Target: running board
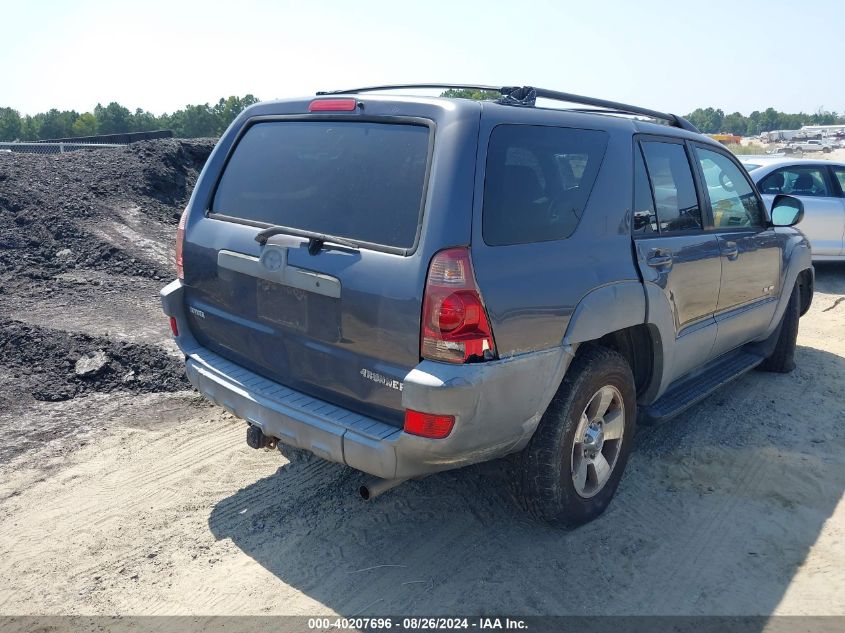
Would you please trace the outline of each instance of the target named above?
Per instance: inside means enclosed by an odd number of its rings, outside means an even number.
[[[655,402],[650,405],[639,407],[638,421],[643,424],[656,424],[676,416],[705,398],[713,392],[759,365],[764,360],[763,356],[747,351],[739,351],[717,360],[695,375],[682,379],[674,384]]]

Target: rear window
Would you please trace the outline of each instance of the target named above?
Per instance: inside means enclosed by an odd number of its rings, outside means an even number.
[[[557,240],[569,237],[576,228],[595,182],[607,145],[607,134],[601,131],[524,125],[498,125],[491,134],[486,165],[482,226],[484,242],[494,246]]]
[[[429,141],[429,128],[422,125],[324,121],[274,121],[253,124],[239,141],[218,184],[212,205],[212,212],[269,225],[279,225],[393,247],[410,248],[415,243],[423,199]]]

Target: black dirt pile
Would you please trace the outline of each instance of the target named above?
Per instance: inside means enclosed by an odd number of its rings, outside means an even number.
[[[99,238],[86,228],[114,220],[116,208],[136,208],[151,221],[175,226],[201,169],[214,146],[214,139],[165,139],[135,143],[124,148],[85,150],[55,155],[37,155],[18,153],[0,153],[0,295],[4,286],[49,279],[58,274],[77,269],[105,270],[115,273],[153,278],[167,278],[173,274],[173,270],[162,270],[163,265],[140,259]]]
[[[189,384],[184,375],[184,364],[158,346],[120,342],[86,335],[30,326],[17,321],[0,320],[0,378],[5,384],[0,396],[0,406],[8,407],[23,404],[30,398],[43,401],[62,401],[93,392],[123,391],[132,393],[171,392],[188,388]]]

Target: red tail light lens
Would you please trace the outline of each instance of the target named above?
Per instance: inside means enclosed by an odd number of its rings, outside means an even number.
[[[175,249],[175,261],[177,272],[177,277],[184,280],[183,252],[185,228],[187,213],[187,208],[181,215],[177,230]]]
[[[175,318],[176,317],[170,317],[169,321],[170,323],[170,328],[174,337],[178,337],[179,335],[177,322]]]
[[[434,256],[430,265],[424,294],[421,333],[421,356],[427,359],[457,363],[495,359],[496,351],[491,328],[474,275],[467,247],[443,250]]]
[[[339,111],[353,111],[357,108],[357,103],[356,99],[340,98],[336,99],[318,99],[310,102],[308,110],[312,112]]]
[[[434,439],[441,439],[447,437],[451,432],[455,422],[454,416],[446,415],[439,415],[423,413],[408,409],[405,414],[404,431],[411,434]]]

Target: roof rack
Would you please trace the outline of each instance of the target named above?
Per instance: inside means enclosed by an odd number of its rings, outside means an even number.
[[[563,92],[527,86],[526,87],[455,84],[423,83],[419,84],[401,84],[373,86],[341,90],[316,92],[318,96],[409,89],[458,89],[481,90],[499,93],[502,97],[497,101],[502,104],[526,107],[534,107],[538,97],[557,101],[591,106],[600,110],[579,109],[576,111],[616,114],[638,115],[665,121],[672,126],[696,133],[700,133],[696,127],[684,118],[676,115],[622,103]]]

